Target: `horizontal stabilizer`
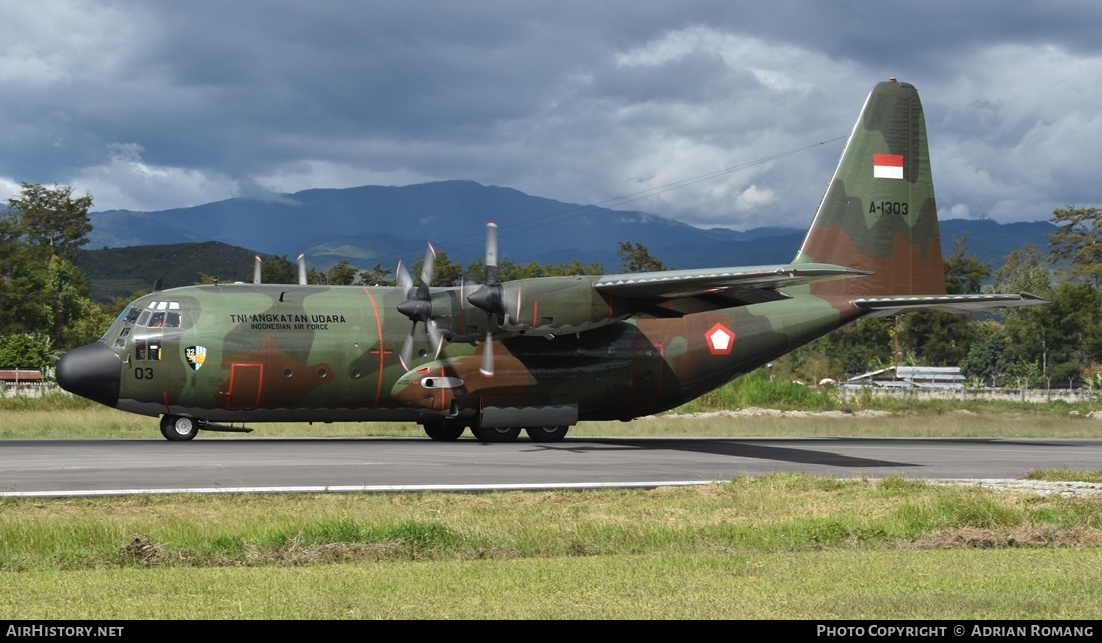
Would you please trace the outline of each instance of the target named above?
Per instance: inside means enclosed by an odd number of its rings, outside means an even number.
[[[1001,308],[1028,306],[1048,303],[1047,299],[1028,293],[1018,294],[967,294],[945,295],[912,295],[890,296],[854,299],[852,303],[860,309],[871,313],[870,317],[886,317],[903,313],[923,311],[934,311],[950,313],[969,313]]]
[[[870,272],[829,264],[802,263],[784,265],[720,268],[701,270],[677,270],[609,275],[602,276],[593,286],[598,292],[622,297],[642,299],[671,299],[696,296],[730,290],[755,288],[772,290],[817,282],[865,276]]]

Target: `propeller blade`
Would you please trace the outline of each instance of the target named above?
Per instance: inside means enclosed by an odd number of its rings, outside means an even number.
[[[435,250],[431,243],[429,243],[425,258],[423,264],[421,275],[421,281],[426,289],[430,286],[433,278],[434,270],[434,263],[436,255]]]
[[[400,260],[396,268],[396,283],[403,296],[408,297],[412,291],[413,285],[412,276]]]
[[[253,284],[261,284],[262,260],[260,255],[255,255],[254,270],[254,275]]]
[[[498,225],[493,221],[487,222],[487,238],[485,264],[485,284],[490,285],[498,283],[497,275],[498,261],[498,248],[497,239]]]
[[[297,258],[298,268],[298,281],[299,285],[307,285],[307,274],[304,254],[300,253]]]
[[[520,287],[512,289],[507,293],[503,291],[501,300],[500,309],[503,313],[503,324],[509,324],[510,320],[515,321],[520,319],[520,312],[522,307],[523,293]]]
[[[492,377],[494,374],[494,362],[492,334],[492,330],[488,330],[484,344],[484,348],[480,368],[481,374],[487,377]]]
[[[415,288],[412,278],[400,261],[396,269],[396,280],[399,288],[406,298],[397,305],[397,310],[412,321],[413,325],[403,344],[399,357],[402,365],[407,371],[412,363],[414,338],[418,321],[424,323],[426,333],[435,350],[436,359],[442,350],[444,338],[442,333],[432,319],[432,295],[430,285],[433,279],[435,250],[430,242],[426,253],[419,282]]]
[[[497,224],[490,220],[487,225],[487,236],[484,285],[467,297],[467,301],[472,305],[486,312],[490,315],[505,313],[503,297],[503,286],[498,282],[497,259]]]
[[[405,339],[399,355],[400,363],[404,370],[408,371],[411,363],[414,338],[413,335],[413,328]],[[417,325],[414,322],[414,327]]]
[[[487,222],[487,232],[484,285],[469,296],[466,301],[487,313],[487,329],[483,347],[483,353],[480,366],[480,373],[486,377],[493,377],[494,371],[493,333],[495,323],[495,314],[504,313],[504,298],[503,287],[498,280],[498,225],[492,220]]]
[[[444,338],[435,321],[430,319],[426,324],[426,329],[431,343],[435,349],[434,359],[438,359],[443,347]]]

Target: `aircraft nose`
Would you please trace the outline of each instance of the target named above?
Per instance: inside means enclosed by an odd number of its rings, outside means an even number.
[[[99,341],[73,349],[64,354],[57,364],[56,377],[58,384],[66,391],[101,403],[114,408],[118,403],[121,381],[121,359],[105,344]]]

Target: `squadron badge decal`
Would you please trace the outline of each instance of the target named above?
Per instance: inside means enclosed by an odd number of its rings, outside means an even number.
[[[185,357],[188,364],[192,369],[198,371],[202,366],[206,359],[207,353],[207,349],[202,346],[191,346],[186,348],[185,349]]]

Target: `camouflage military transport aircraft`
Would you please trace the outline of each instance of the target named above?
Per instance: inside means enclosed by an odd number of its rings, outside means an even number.
[[[431,289],[432,257],[429,253],[419,284],[399,265],[397,287],[242,284],[197,285],[153,292],[130,303],[100,341],[69,351],[58,364],[57,380],[65,390],[132,413],[161,417],[161,431],[168,440],[191,440],[199,430],[246,431],[235,424],[272,421],[405,421],[419,423],[433,440],[456,440],[467,427],[482,442],[512,441],[524,430],[533,442],[559,441],[580,420],[628,420],[674,408],[831,331],[865,316],[888,316],[918,310],[961,312],[1045,302],[1029,294],[947,295],[923,111],[914,86],[892,80],[877,84],[866,102],[801,248],[790,264],[641,273],[496,281],[496,225],[488,229],[486,283]]]

